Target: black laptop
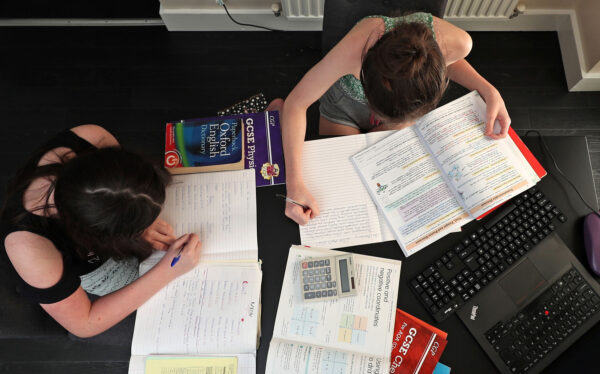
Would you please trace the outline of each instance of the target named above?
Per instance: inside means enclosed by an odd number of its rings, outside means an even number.
[[[492,281],[481,291],[467,301],[456,311],[459,317],[502,373],[535,373],[540,371],[555,359],[600,319],[600,287],[556,233],[551,233],[503,274]]]

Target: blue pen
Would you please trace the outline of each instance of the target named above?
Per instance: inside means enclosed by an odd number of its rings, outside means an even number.
[[[184,247],[181,247],[176,257],[174,257],[171,263],[171,267],[173,267],[179,260],[181,256],[182,250],[183,252]]]

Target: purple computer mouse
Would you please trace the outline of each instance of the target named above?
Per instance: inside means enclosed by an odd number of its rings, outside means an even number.
[[[584,220],[584,240],[589,266],[595,274],[600,276],[600,218],[595,212],[587,215]]]

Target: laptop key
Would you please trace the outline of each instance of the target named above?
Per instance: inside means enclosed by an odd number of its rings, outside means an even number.
[[[478,255],[475,251],[468,256],[468,257],[464,259],[464,262],[472,272],[478,269],[480,265],[479,264],[477,261]]]

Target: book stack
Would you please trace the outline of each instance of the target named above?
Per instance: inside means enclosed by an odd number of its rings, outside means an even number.
[[[165,134],[165,146],[164,165],[171,174],[183,174],[232,170],[250,169],[254,170],[257,187],[285,183],[284,161],[278,111],[271,112],[251,113],[176,121],[167,123]]]

